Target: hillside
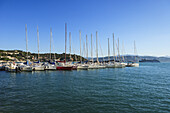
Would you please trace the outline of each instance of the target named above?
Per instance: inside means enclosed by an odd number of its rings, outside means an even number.
[[[25,51],[19,50],[0,50],[0,60],[3,61],[26,61],[27,57],[27,53]],[[54,58],[61,61],[64,61],[65,55],[64,53],[60,54],[54,53],[51,54],[51,59],[55,59]],[[39,55],[39,60],[42,61],[49,61],[50,59],[50,53],[42,53],[40,54]],[[75,54],[71,54],[71,58],[73,59],[70,59],[70,54],[67,54],[66,56],[67,60],[80,61],[80,56]],[[28,59],[32,61],[37,61],[38,55],[39,54],[35,53],[28,52]],[[86,59],[85,60],[82,56],[82,60],[85,61]]]

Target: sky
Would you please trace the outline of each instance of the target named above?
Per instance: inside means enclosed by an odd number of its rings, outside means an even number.
[[[52,52],[61,53],[65,52],[65,23],[67,23],[67,36],[69,36],[69,32],[71,32],[71,36],[72,52],[70,53],[80,54],[80,47],[79,32],[81,29],[82,39],[82,53],[84,56],[83,46],[85,42],[86,45],[86,34],[88,38],[88,56],[91,56],[91,33],[93,36],[93,56],[96,57],[96,31],[98,31],[98,52],[99,56],[108,56],[108,37],[110,41],[110,55],[113,55],[113,32],[114,34],[116,44],[119,37],[120,53],[127,54],[134,54],[134,40],[136,43],[137,55],[164,56],[170,56],[170,0],[0,0],[0,49],[8,50],[9,49],[17,49],[26,51],[26,47],[25,24],[27,24],[28,34],[28,51],[37,53],[38,49],[37,44],[37,26],[38,24],[39,31],[40,53],[50,52],[50,28],[52,28],[53,41],[52,42]],[[67,37],[67,54],[69,51],[69,37]]]

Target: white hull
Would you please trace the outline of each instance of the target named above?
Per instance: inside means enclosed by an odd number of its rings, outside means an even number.
[[[32,68],[34,69],[32,70],[37,71],[44,71],[45,70],[44,66],[36,66]]]
[[[32,71],[32,67],[30,66],[24,66],[20,67],[21,71]]]
[[[7,70],[9,72],[16,72],[18,68],[15,64],[10,64]]]
[[[97,66],[99,70],[100,69],[106,68],[106,66],[100,65]]]
[[[106,67],[109,68],[114,68],[116,66],[113,64],[107,64]]]
[[[99,68],[95,65],[89,65],[88,69],[97,69]]]
[[[102,69],[107,67],[103,65],[102,65],[90,65],[89,64],[88,69]]]
[[[115,63],[113,64],[109,64],[105,66],[108,68],[124,68],[125,66],[125,64],[119,63]]]
[[[124,68],[126,66],[124,65],[123,65],[119,63],[120,64],[115,64],[115,67],[113,68]]]
[[[134,67],[139,67],[139,63],[132,63],[131,66]]]
[[[127,64],[127,67],[139,67],[139,63],[129,63],[131,64]]]
[[[128,63],[120,63],[125,67],[127,64]]]
[[[45,70],[56,70],[56,65],[47,65],[46,67],[45,65]]]
[[[83,65],[79,65],[81,66],[77,66],[77,69],[87,70],[89,66]]]

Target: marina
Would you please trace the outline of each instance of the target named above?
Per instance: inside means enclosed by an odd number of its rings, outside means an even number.
[[[88,38],[86,34],[86,50],[85,47],[85,43],[84,46],[83,53],[86,54],[86,58],[88,58],[84,61],[82,61],[82,56],[81,42],[82,38],[81,35],[81,31],[79,31],[80,47],[80,62],[70,61],[71,57],[71,32],[69,32],[69,42],[70,46],[69,47],[70,55],[70,59],[68,60],[66,56],[67,56],[67,23],[65,23],[65,57],[63,61],[56,61],[55,57],[55,53],[53,59],[52,58],[51,50],[52,40],[52,28],[50,28],[50,51],[49,62],[40,62],[39,53],[39,30],[37,25],[37,44],[38,50],[37,61],[32,61],[28,60],[28,38],[27,35],[28,35],[27,30],[27,24],[25,25],[26,43],[26,58],[27,60],[24,62],[19,62],[19,63],[14,61],[12,62],[7,62],[1,63],[0,68],[2,70],[4,70],[10,72],[17,72],[28,71],[28,72],[32,71],[36,71],[55,70],[81,70],[96,69],[115,68],[135,67],[139,67],[139,61],[136,54],[134,57],[135,57],[133,62],[127,62],[129,63],[123,62],[123,56],[122,59],[120,55],[119,44],[119,37],[116,46],[118,54],[116,57],[115,52],[115,45],[114,32],[113,35],[113,59],[114,60],[110,61],[110,52],[109,37],[108,40],[108,61],[106,62],[105,60],[101,61],[99,61],[98,56],[98,33],[96,30],[96,61],[93,60],[93,43],[92,33],[91,36],[91,58],[89,61],[88,56]],[[134,52],[136,52],[136,46],[134,41]]]
[[[170,0],[40,0],[0,0],[0,91],[0,113],[170,113],[170,54],[169,50],[170,46]]]

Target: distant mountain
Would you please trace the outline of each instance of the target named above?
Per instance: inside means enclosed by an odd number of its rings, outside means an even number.
[[[157,60],[161,62],[170,62],[170,57],[162,57],[148,56],[139,56],[136,58],[139,58],[139,60],[145,59],[146,60]],[[126,62],[130,61],[134,61],[135,60],[135,56],[133,55],[127,55],[123,56]],[[103,59],[103,57],[99,57],[99,61],[104,61],[102,60],[107,61],[108,61],[108,56],[104,57]],[[112,56],[110,56],[110,60],[113,60],[114,57]],[[94,61],[98,60],[96,59],[98,58],[93,58]],[[87,58],[90,60],[91,60],[91,58]],[[122,59],[122,56],[121,57]]]
[[[170,62],[170,57],[159,57],[159,61],[162,62]]]

